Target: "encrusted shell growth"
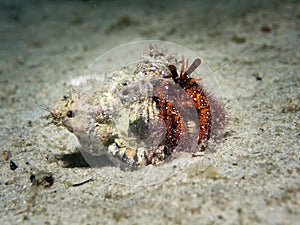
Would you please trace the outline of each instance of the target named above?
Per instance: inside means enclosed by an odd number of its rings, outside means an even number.
[[[212,129],[222,128],[224,124],[224,113],[223,109],[212,96],[207,94],[204,88],[192,78],[186,68],[181,66],[185,63],[178,55],[165,49],[151,46],[144,53],[138,63],[125,66],[99,75],[106,78],[100,80],[94,79],[88,80],[83,84],[73,89],[69,95],[63,97],[51,111],[54,124],[64,126],[77,137],[84,151],[95,156],[107,155],[115,164],[125,164],[132,167],[154,164],[160,164],[177,152],[184,151],[196,153],[206,146],[208,140],[213,133]],[[175,68],[182,68],[179,76]]]

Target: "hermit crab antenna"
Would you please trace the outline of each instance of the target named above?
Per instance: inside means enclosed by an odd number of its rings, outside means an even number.
[[[185,73],[188,75],[189,75],[194,71],[198,68],[197,67],[201,64],[201,60],[202,59],[199,58],[195,59],[193,63],[191,65],[186,71]]]

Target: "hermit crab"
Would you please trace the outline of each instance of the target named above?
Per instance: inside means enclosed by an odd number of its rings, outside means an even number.
[[[50,111],[53,124],[65,127],[77,137],[83,152],[95,157],[104,156],[108,157],[110,161],[117,165],[133,168],[149,165],[157,165],[172,159],[178,152],[190,152],[192,156],[202,151],[207,147],[209,139],[218,136],[224,126],[225,116],[223,107],[210,92],[210,88],[206,89],[202,83],[204,79],[197,71],[202,65],[202,60],[183,47],[168,42],[152,41],[150,42],[141,42],[122,46],[111,51],[95,61],[81,78],[73,81],[73,89],[58,102]],[[188,59],[193,58],[193,63],[188,67]],[[116,61],[116,55],[126,54],[126,57],[119,57]],[[97,160],[93,160],[93,166],[97,165]],[[200,73],[208,72],[201,69]],[[181,68],[180,72],[177,68]]]

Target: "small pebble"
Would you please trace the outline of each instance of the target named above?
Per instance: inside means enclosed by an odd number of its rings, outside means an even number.
[[[7,161],[10,157],[10,152],[6,150],[4,150],[1,155],[3,161]]]
[[[10,169],[12,170],[16,170],[18,167],[15,162],[14,163],[11,159],[10,161]]]
[[[261,31],[265,33],[270,33],[272,30],[273,29],[269,26],[267,25],[265,25],[261,27]]]
[[[256,72],[251,75],[255,77],[257,81],[261,81],[262,79],[262,77],[260,73],[258,72]]]
[[[40,186],[44,188],[47,188],[53,185],[54,181],[54,178],[51,173],[50,173],[46,171],[40,171],[35,174],[31,174],[30,179],[31,182],[33,186]]]
[[[246,37],[237,35],[233,35],[231,38],[232,41],[238,44],[242,44],[246,42],[247,38],[246,40]]]

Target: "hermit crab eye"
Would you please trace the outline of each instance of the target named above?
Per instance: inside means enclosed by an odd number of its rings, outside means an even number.
[[[68,110],[66,114],[68,118],[72,118],[76,116],[75,115],[74,111],[70,110],[69,111]]]
[[[193,71],[197,69],[197,67],[201,64],[201,60],[202,59],[198,58],[196,59],[195,59],[193,63],[191,65],[186,72],[186,74],[190,75]]]

